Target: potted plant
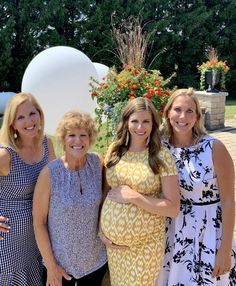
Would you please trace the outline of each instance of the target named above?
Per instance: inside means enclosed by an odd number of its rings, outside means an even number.
[[[143,34],[139,18],[130,18],[117,29],[113,24],[113,34],[117,44],[117,53],[124,69],[118,72],[115,67],[110,70],[103,83],[100,83],[93,79],[91,86],[91,92],[92,98],[96,99],[97,103],[97,107],[95,110],[97,121],[100,127],[105,122],[107,127],[105,136],[108,142],[114,135],[119,118],[123,108],[127,103],[128,101],[138,97],[144,97],[150,99],[161,115],[170,95],[171,90],[168,86],[168,84],[175,75],[174,73],[168,78],[165,80],[159,71],[144,68],[145,57],[148,39],[150,38],[150,34]]]
[[[207,92],[219,92],[215,87],[218,83],[220,84],[220,88],[221,90],[225,90],[225,83],[226,77],[225,79],[226,74],[229,70],[229,66],[228,66],[226,61],[219,60],[218,57],[218,53],[216,48],[210,47],[205,53],[208,60],[200,65],[197,66],[198,70],[201,74],[200,79],[200,90],[204,90],[205,88],[206,82],[208,85]]]

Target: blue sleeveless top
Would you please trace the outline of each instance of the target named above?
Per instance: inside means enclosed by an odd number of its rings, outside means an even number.
[[[102,198],[102,173],[99,156],[93,153],[88,153],[85,166],[78,171],[65,168],[61,159],[52,160],[48,165],[51,177],[51,193],[48,218],[48,227],[53,253],[58,264],[63,267],[68,274],[72,275],[77,279],[95,271],[104,265],[107,260],[105,247],[98,236],[98,230],[99,210]]]
[[[25,163],[15,150],[10,147],[0,145],[0,148],[4,148],[9,152],[11,159],[10,173],[6,176],[0,176],[0,215],[7,217],[9,219],[8,224],[11,228],[9,233],[1,233],[4,239],[0,241],[0,275],[4,273],[13,273],[31,266],[40,256],[36,243],[34,235],[32,219],[32,201],[35,185],[39,174],[42,169],[49,161],[49,150],[46,136],[43,141],[43,156],[41,160],[34,164],[29,164]],[[41,285],[40,281],[34,285]]]

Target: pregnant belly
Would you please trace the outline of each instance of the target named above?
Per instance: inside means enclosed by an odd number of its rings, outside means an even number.
[[[106,237],[107,237],[113,242],[117,244],[125,245],[129,246],[142,244],[147,243],[149,239],[153,237],[163,239],[163,237],[165,226],[165,221],[163,217],[159,217],[153,214],[147,212],[139,208],[132,204],[122,204],[106,199],[103,205],[101,215],[101,223],[102,229]]]

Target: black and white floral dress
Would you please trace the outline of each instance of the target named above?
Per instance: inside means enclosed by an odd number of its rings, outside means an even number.
[[[211,277],[215,262],[216,252],[220,245],[222,233],[221,206],[218,185],[212,159],[212,147],[215,139],[209,136],[205,136],[197,145],[186,148],[175,148],[166,141],[162,143],[172,152],[178,171],[181,194],[181,211],[176,219],[167,218],[166,227],[166,244],[164,262],[156,286],[202,286],[206,285],[229,286],[236,286],[236,251],[235,242],[233,242],[232,257],[232,267],[231,272],[216,278]]]

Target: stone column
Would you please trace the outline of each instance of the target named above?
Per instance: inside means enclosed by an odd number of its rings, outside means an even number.
[[[225,118],[225,104],[226,96],[228,96],[228,93],[226,92],[213,93],[204,91],[194,91],[197,96],[199,100],[200,104],[201,107],[205,108],[205,126],[207,130],[213,130],[217,129],[224,128]]]

